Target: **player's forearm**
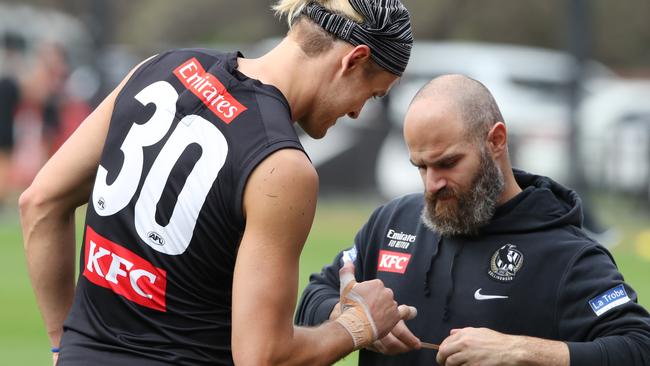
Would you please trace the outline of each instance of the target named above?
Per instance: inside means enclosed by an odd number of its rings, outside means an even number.
[[[319,326],[310,328],[297,327],[295,332],[296,336],[297,349],[300,349],[299,353],[294,355],[296,365],[306,364],[313,365],[331,365],[354,350],[354,344],[352,338],[346,329],[336,322],[326,322]],[[317,352],[311,352],[314,348]]]
[[[74,235],[74,210],[64,211],[53,209],[52,205],[38,198],[36,194],[28,190],[20,198],[21,223],[23,228],[24,246],[27,262],[28,270],[36,298],[52,345],[59,346],[62,330],[62,326],[72,303],[74,291],[74,258],[75,254]]]
[[[284,366],[303,365],[331,365],[344,356],[353,351],[353,341],[350,335],[342,326],[335,322],[328,322],[316,327],[293,327],[291,336],[287,333],[284,337],[278,334],[274,336],[265,335],[263,339],[255,336],[249,337],[246,344],[233,344],[233,356],[236,364],[246,366],[251,365],[280,365]]]

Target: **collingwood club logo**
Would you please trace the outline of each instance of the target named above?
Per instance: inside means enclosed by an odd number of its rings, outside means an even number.
[[[491,277],[499,281],[508,282],[513,280],[516,274],[522,267],[524,260],[523,254],[517,249],[516,245],[506,244],[496,251],[491,258],[490,265],[490,269],[488,273]]]

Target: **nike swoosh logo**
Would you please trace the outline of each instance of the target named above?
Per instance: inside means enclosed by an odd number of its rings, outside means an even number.
[[[477,300],[481,300],[500,299],[504,299],[508,298],[508,296],[494,295],[485,295],[480,293],[481,289],[482,288],[478,288],[474,294],[474,298]]]

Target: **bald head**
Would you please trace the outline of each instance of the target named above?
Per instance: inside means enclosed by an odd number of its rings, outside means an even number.
[[[420,89],[411,102],[411,107],[417,104],[422,104],[443,107],[449,112],[456,113],[465,126],[465,130],[468,136],[476,139],[483,140],[493,125],[500,121],[504,121],[500,111],[490,91],[480,82],[463,75],[453,74],[438,77],[432,80]]]
[[[404,136],[409,152],[411,163],[417,167],[424,185],[425,208],[422,213],[422,222],[440,235],[474,235],[484,225],[491,220],[498,205],[513,197],[521,190],[514,179],[507,154],[507,133],[498,108],[490,92],[480,82],[461,75],[446,75],[433,80],[423,87],[414,98],[405,117]]]

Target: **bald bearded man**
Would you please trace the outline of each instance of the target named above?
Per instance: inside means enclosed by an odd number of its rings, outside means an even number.
[[[582,231],[581,201],[577,194],[548,178],[512,169],[508,155],[506,126],[492,95],[481,83],[461,75],[449,75],[436,78],[420,90],[412,102],[405,117],[404,134],[411,162],[420,173],[425,192],[400,197],[378,208],[356,236],[353,247],[341,253],[319,274],[312,275],[298,308],[296,323],[314,325],[337,316],[338,271],[342,258],[354,259],[359,280],[380,279],[394,291],[396,300],[418,307],[418,318],[400,323],[386,336],[360,352],[359,365],[486,365],[650,365],[650,315],[637,302],[636,294],[617,269],[611,254]],[[417,348],[419,340],[441,344],[438,352]]]

